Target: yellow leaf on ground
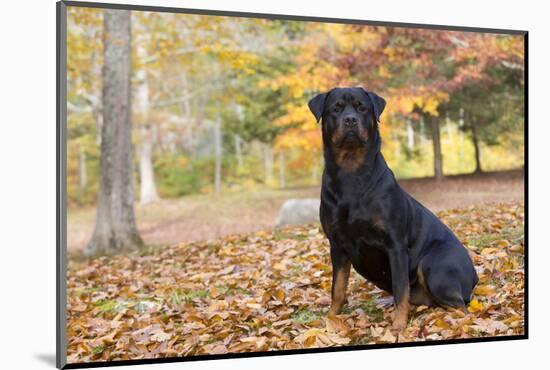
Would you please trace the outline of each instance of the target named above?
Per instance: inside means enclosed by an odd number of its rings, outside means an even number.
[[[443,320],[443,319],[440,318],[435,321],[435,325],[441,328],[448,329],[450,327],[448,323]]]
[[[316,328],[312,328],[308,330],[303,334],[304,338],[309,338],[307,337],[315,336],[320,333],[322,333],[325,331],[322,329]]]
[[[510,245],[509,241],[505,240],[500,240],[496,242],[496,245],[500,247],[505,248],[509,246]]]
[[[304,347],[309,347],[313,346],[316,342],[316,336],[314,335],[306,338],[303,343]]]
[[[472,313],[482,311],[484,308],[483,304],[481,304],[478,300],[474,299],[475,300],[472,300],[468,306],[468,311]]]
[[[486,296],[494,294],[494,286],[490,285],[479,285],[475,288],[474,293],[474,294],[484,296]]]
[[[273,294],[274,297],[278,300],[282,302],[284,301],[285,296],[285,292],[281,289],[277,289]]]
[[[489,248],[484,248],[481,252],[482,255],[485,255],[492,254],[499,251],[499,249],[497,248],[491,247]]]

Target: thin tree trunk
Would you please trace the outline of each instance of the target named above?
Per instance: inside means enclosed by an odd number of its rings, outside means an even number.
[[[459,141],[460,159],[463,160],[464,158],[464,138],[463,140],[464,134],[463,130],[464,122],[464,109],[460,107],[459,112]]]
[[[87,175],[86,158],[86,154],[83,148],[81,147],[79,151],[79,192],[83,192],[87,184]]]
[[[421,145],[424,145],[426,142],[425,124],[424,118],[422,115],[420,118],[420,132],[419,137],[420,135],[420,141]]]
[[[470,122],[470,127],[472,135],[472,140],[474,145],[475,153],[475,161],[476,165],[474,173],[479,173],[483,172],[482,169],[480,159],[480,153],[479,142],[477,134],[476,125],[472,122]]]
[[[150,111],[150,94],[148,76],[147,71],[142,67],[136,74],[137,85],[136,92],[136,109],[139,119],[140,131],[140,141],[138,146],[139,154],[140,193],[140,203],[145,204],[159,200],[155,182],[153,162],[154,134],[154,129],[150,121],[149,109]],[[143,60],[148,56],[145,48],[141,44],[137,49],[138,59]]]
[[[96,126],[96,142],[99,146],[101,143],[101,131],[103,123],[102,102],[100,95],[99,88],[98,91],[91,94],[87,96],[87,100],[88,100],[91,106],[92,112]],[[101,79],[102,67],[101,63],[98,60],[98,52],[93,52],[91,58],[91,74],[94,78]]]
[[[140,178],[140,204],[146,204],[158,200],[159,198],[156,188],[154,177],[154,170],[152,157],[153,145],[152,133],[150,129],[142,128],[141,142],[139,146],[139,154],[140,164],[139,168]]]
[[[409,150],[413,150],[415,145],[414,130],[413,125],[411,120],[407,120],[406,122],[407,132],[407,145]]]
[[[272,180],[273,164],[273,155],[271,145],[268,143],[264,143],[264,158],[265,178],[265,182],[268,186],[270,184]]]
[[[237,159],[237,171],[239,174],[242,173],[244,165],[243,163],[242,146],[242,140],[239,135],[234,134],[235,151]]]
[[[444,178],[443,172],[442,167],[443,169],[443,163],[441,147],[440,133],[440,129],[438,121],[435,117],[429,117],[428,120],[430,124],[431,129],[433,146],[434,158],[434,175],[436,180],[440,180]]]
[[[217,120],[214,126],[214,133],[215,155],[215,166],[214,187],[216,193],[220,193],[221,189],[221,171],[222,149],[222,142],[221,121]]]
[[[104,59],[102,100],[103,98],[103,123],[101,133],[99,190],[96,223],[92,237],[86,248],[87,255],[111,254],[135,250],[142,246],[143,242],[137,230],[134,212],[134,195],[132,169],[131,114],[131,37],[130,12],[125,10],[104,10]]]
[[[156,188],[154,175],[153,158],[154,134],[149,119],[149,111],[150,107],[149,100],[149,89],[146,70],[140,70],[137,74],[138,86],[136,90],[136,102],[138,115],[141,127],[139,131],[140,133],[139,151],[140,197],[140,204],[146,204],[158,200],[158,194]]]
[[[285,161],[284,152],[281,151],[279,154],[279,184],[280,188],[285,188],[286,186],[285,166]]]

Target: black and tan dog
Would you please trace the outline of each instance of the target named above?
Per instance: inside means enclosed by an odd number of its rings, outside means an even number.
[[[452,232],[433,214],[400,187],[380,152],[381,142],[378,126],[379,118],[386,104],[383,98],[362,88],[336,88],[311,98],[308,105],[317,121],[322,120],[322,133],[324,148],[325,167],[322,182],[320,217],[323,229],[329,240],[333,270],[332,287],[332,302],[328,315],[334,315],[339,313],[346,299],[346,291],[351,265],[360,274],[380,288],[393,294],[396,307],[393,319],[393,329],[400,330],[406,326],[409,304],[437,305],[465,309],[478,279],[468,252]]]

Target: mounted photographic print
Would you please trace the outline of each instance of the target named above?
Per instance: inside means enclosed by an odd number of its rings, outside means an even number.
[[[58,3],[58,368],[70,368],[443,344],[527,338],[526,258],[527,32],[521,31],[406,24],[353,20],[91,3],[63,2]]]

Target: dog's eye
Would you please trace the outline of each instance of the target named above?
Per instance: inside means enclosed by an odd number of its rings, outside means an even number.
[[[358,109],[356,110],[362,113],[365,113],[367,110],[366,106],[362,105],[358,105],[356,109]]]
[[[335,113],[339,113],[341,111],[341,107],[339,105],[335,105],[332,107],[332,111]]]

